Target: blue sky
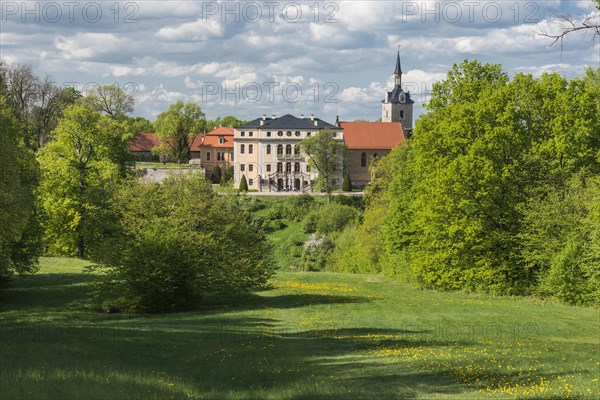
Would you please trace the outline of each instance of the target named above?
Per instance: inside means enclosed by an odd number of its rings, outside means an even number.
[[[536,34],[540,30],[557,31],[556,17],[565,14],[581,15],[594,9],[590,0],[508,1],[254,1],[232,2],[202,1],[58,1],[26,2],[1,0],[0,5],[0,57],[6,62],[30,64],[39,75],[50,74],[60,85],[72,85],[85,92],[90,85],[116,83],[138,98],[134,114],[152,119],[178,99],[197,102],[210,118],[232,114],[246,120],[265,114],[314,114],[328,121],[361,119],[374,120],[380,117],[380,102],[391,85],[397,47],[401,45],[403,81],[415,101],[416,118],[421,113],[432,83],[442,79],[453,63],[475,58],[483,62],[500,63],[508,73],[525,72],[539,75],[545,71],[556,71],[569,77],[582,74],[584,66],[600,66],[600,42],[589,33],[574,33],[566,39],[563,52],[559,47],[548,48],[549,40]]]

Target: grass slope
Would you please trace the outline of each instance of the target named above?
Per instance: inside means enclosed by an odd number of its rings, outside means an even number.
[[[0,292],[0,399],[230,399],[399,398],[403,399],[556,398],[597,398],[599,394],[599,310],[515,299],[422,291],[376,276],[323,273],[280,273],[272,282],[274,288],[241,298],[224,301],[213,299],[202,309],[194,312],[165,315],[98,314],[84,301],[91,276],[81,273],[81,261],[44,258],[40,274],[15,281],[10,289]]]

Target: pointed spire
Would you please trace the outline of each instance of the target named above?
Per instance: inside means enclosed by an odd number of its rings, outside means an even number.
[[[398,45],[398,49],[396,66],[394,74],[399,75],[401,75],[402,74],[400,58],[399,49],[400,49],[400,45]]]

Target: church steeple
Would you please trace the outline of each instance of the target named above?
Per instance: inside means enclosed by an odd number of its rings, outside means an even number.
[[[398,50],[397,57],[396,66],[394,74],[395,87],[400,87],[401,85],[402,74],[400,58],[399,49]]]

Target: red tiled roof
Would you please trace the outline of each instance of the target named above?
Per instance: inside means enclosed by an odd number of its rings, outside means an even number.
[[[212,131],[205,134],[200,134],[196,137],[192,143],[191,147],[191,151],[199,151],[199,147],[204,147],[227,148],[233,149],[234,145],[233,143],[234,127],[219,127]],[[224,143],[222,144],[219,143],[219,137],[224,137]]]
[[[394,147],[399,143],[403,143],[405,139],[401,124],[398,122],[339,122],[344,131],[344,140],[348,149],[390,149]]]
[[[144,132],[137,133],[135,138],[130,145],[129,150],[135,152],[142,152],[151,151],[153,147],[157,146],[161,143],[159,139],[154,133]]]

